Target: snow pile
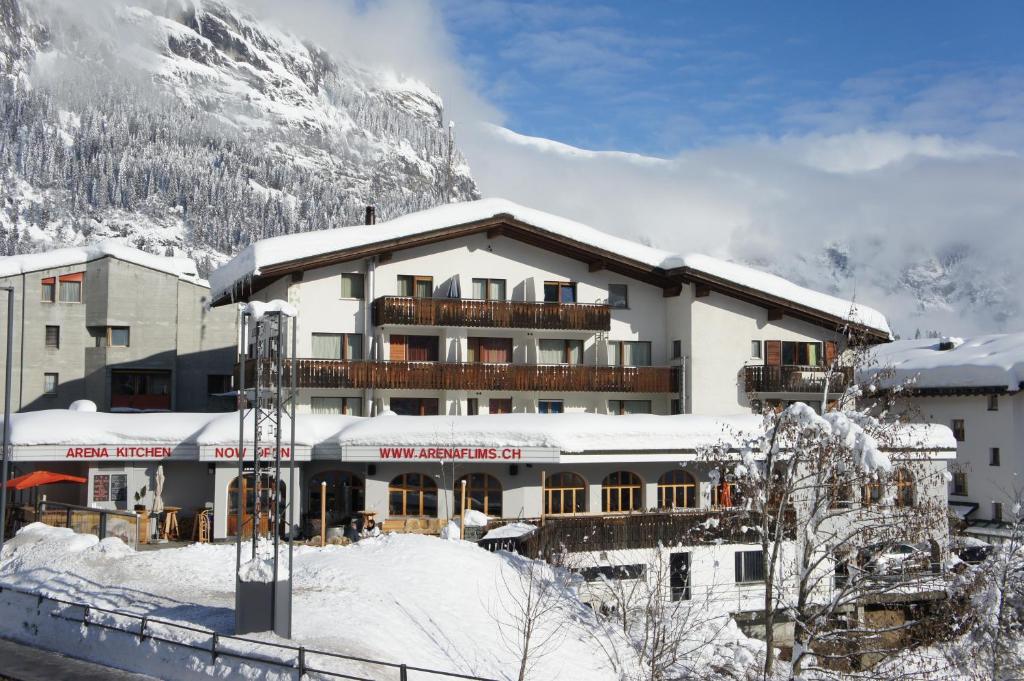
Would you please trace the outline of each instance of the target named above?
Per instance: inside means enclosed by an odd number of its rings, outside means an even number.
[[[83,399],[73,401],[69,406],[67,410],[72,411],[85,412],[94,413],[98,411],[96,403],[90,400]]]
[[[468,527],[486,527],[491,519],[488,516],[477,510],[470,509],[465,512],[464,516],[465,525]]]
[[[91,443],[107,445],[128,444],[161,444],[170,445],[194,442],[196,434],[208,424],[222,416],[214,413],[114,413],[61,410],[44,410],[12,414],[11,432],[12,444],[21,446],[42,445],[65,445]],[[238,423],[236,412],[234,418],[236,443]]]
[[[523,570],[534,564],[521,558],[487,552],[468,542],[448,542],[425,536],[391,534],[344,547],[295,547],[292,645],[491,678],[509,678],[510,670],[518,670],[518,656],[505,645],[516,636],[500,624],[514,611],[514,586],[522,583]],[[82,602],[230,633],[234,600],[235,545],[198,544],[183,548],[141,552],[112,552],[89,535],[74,535],[69,531],[32,524],[11,540],[0,563],[0,584]],[[35,630],[21,625],[25,617],[40,613],[36,601],[4,591],[0,596],[0,636],[106,659],[115,654],[121,666],[149,664],[147,671],[163,678],[239,678],[239,661],[223,657],[212,666],[210,655],[171,647],[163,657],[144,659],[148,648],[137,639],[74,624],[73,635],[55,635],[63,620],[42,617]],[[617,680],[593,635],[596,630],[593,615],[572,590],[563,587],[558,595],[562,605],[545,624],[562,632],[556,653],[539,659],[530,679],[540,681],[562,679],[568,669],[573,679]],[[381,678],[380,667],[315,658],[316,666],[360,677]],[[551,567],[535,564],[543,579],[552,579]],[[185,635],[169,629],[161,636]]]
[[[248,582],[269,583],[274,581],[274,568],[272,560],[259,555],[247,561],[243,562],[239,568],[238,573],[239,579],[244,582]],[[283,555],[278,567],[278,581],[288,580],[287,559]]]
[[[482,540],[487,540],[508,539],[521,537],[529,534],[539,529],[535,525],[523,522],[515,522],[491,530],[485,534]]]
[[[336,253],[369,245],[428,233],[505,215],[561,238],[654,268],[695,273],[759,291],[771,296],[843,319],[847,318],[888,335],[890,331],[885,316],[874,309],[799,286],[780,277],[748,267],[699,254],[679,255],[608,234],[582,223],[524,206],[498,197],[445,205],[413,213],[383,223],[285,235],[257,241],[210,274],[214,299],[230,294],[236,285],[260,274],[262,269],[327,253]]]
[[[296,317],[298,313],[296,308],[288,302],[276,299],[268,302],[252,301],[243,306],[243,313],[250,315],[254,321],[258,321],[264,317],[267,313],[279,313],[286,317]]]
[[[87,246],[72,248],[64,248],[37,253],[0,257],[0,277],[13,276],[29,272],[79,265],[106,257],[111,257],[169,274],[191,282],[206,285],[199,277],[196,263],[189,258],[160,256],[127,246],[117,241],[107,240]]]
[[[1017,391],[1024,383],[1024,333],[980,335],[958,342],[956,338],[948,340],[954,347],[946,350],[940,349],[940,339],[901,340],[877,346],[873,351],[874,366],[862,372],[858,380],[868,380],[878,374],[878,382],[885,388],[913,381],[913,389],[932,388],[968,388],[989,387]]]

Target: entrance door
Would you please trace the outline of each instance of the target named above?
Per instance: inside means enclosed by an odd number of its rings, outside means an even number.
[[[244,475],[242,479],[241,490],[242,497],[245,501],[242,510],[242,538],[251,538],[254,524],[254,504],[256,497],[256,483],[255,474],[249,473]],[[269,532],[269,515],[273,501],[272,476],[265,473],[261,475],[259,487],[260,515],[258,533],[263,536]],[[227,527],[229,536],[238,536],[238,517],[239,479],[235,478],[229,485]],[[279,500],[282,518],[284,514],[286,495],[286,485],[282,480],[279,484]]]
[[[670,578],[671,600],[690,600],[690,584],[689,553],[672,553],[670,556]]]

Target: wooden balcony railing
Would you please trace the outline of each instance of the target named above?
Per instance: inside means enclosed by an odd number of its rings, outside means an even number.
[[[372,388],[385,389],[534,391],[657,393],[673,392],[675,388],[674,369],[667,367],[601,367],[574,365],[533,365],[420,362],[353,361],[311,359],[297,359],[297,387],[308,388]],[[246,387],[254,385],[255,361],[246,362]],[[290,385],[290,362],[285,363],[284,385]]]
[[[820,366],[777,365],[744,366],[745,392],[772,392],[819,393],[824,390],[828,369]],[[829,393],[844,391],[852,383],[852,368],[845,367],[837,371],[833,371],[829,381]]]
[[[577,330],[610,330],[610,307],[604,304],[558,303],[441,298],[423,298],[384,296],[373,302],[373,322],[376,326],[387,324],[437,326]]]

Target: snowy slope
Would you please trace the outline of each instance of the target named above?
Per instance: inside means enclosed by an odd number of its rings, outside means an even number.
[[[171,2],[95,0],[87,5],[39,0],[0,0],[0,90],[20,105],[0,110],[0,252],[9,254],[115,238],[152,252],[193,255],[203,273],[256,238],[358,222],[366,204],[374,204],[382,218],[477,195],[468,167],[445,124],[441,99],[422,83],[387,70],[338,61],[319,48],[257,20],[226,1]]]

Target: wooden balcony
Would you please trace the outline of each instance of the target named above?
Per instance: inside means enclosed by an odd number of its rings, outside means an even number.
[[[599,367],[575,365],[531,365],[429,362],[350,361],[313,359],[297,359],[297,386],[303,388],[387,389],[501,391],[606,392],[641,393],[666,393],[675,391],[674,369],[667,367]],[[255,361],[246,362],[246,387],[254,384]],[[284,385],[289,385],[291,380],[289,363],[285,364]]]
[[[604,304],[558,303],[441,298],[421,298],[386,296],[375,299],[373,306],[373,324],[379,326],[385,324],[435,326],[575,330],[610,330],[610,307]]]
[[[744,366],[745,392],[820,393],[824,390],[826,377],[828,372],[827,368],[818,366],[782,365]],[[852,368],[845,367],[833,372],[829,381],[829,393],[841,392],[852,384]]]

